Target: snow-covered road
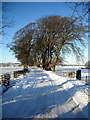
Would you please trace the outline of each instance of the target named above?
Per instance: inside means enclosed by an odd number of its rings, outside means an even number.
[[[86,110],[87,106],[83,107],[83,110],[80,106],[80,103],[75,100],[73,96],[69,94],[68,90],[66,90],[64,86],[57,82],[59,81],[55,79],[54,78],[51,74],[50,76],[51,73],[46,72],[43,70],[32,66],[30,74],[22,79],[18,79],[15,85],[9,89],[6,93],[3,94],[2,99],[3,97],[2,106],[2,114],[3,118],[86,118],[88,115],[88,110],[87,112]],[[60,76],[58,77],[60,78]],[[60,81],[60,79],[58,80]],[[63,82],[65,82],[64,80]],[[86,114],[85,112],[86,111]]]

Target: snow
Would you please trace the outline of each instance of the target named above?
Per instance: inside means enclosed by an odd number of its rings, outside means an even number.
[[[23,69],[23,67],[0,67],[0,74],[7,73],[7,72],[10,73],[14,71],[17,71]]]
[[[0,96],[3,92],[7,91],[7,89],[8,89],[14,85],[17,80],[18,79],[25,77],[21,74],[18,78],[15,78],[14,77],[14,72],[13,74],[14,71],[23,70],[23,67],[0,67],[0,82],[1,84],[1,75],[5,73],[11,74],[10,75],[10,85],[5,87],[6,86],[4,86],[0,84]],[[27,76],[27,73],[26,74]]]
[[[59,74],[61,72],[59,71],[66,72],[68,69],[71,70],[71,68],[59,67],[56,67],[56,73],[54,73],[50,71],[46,71],[36,67],[32,67],[30,68],[30,72],[27,76],[12,80],[14,83],[12,87],[11,87],[3,94],[2,109],[3,118],[87,118],[88,116],[88,96],[87,92],[88,92],[89,85],[85,85],[85,82],[80,81],[75,78],[71,78],[65,77],[65,74]],[[85,69],[84,68],[83,71],[84,77],[87,73]],[[75,71],[79,68],[72,68]]]
[[[49,72],[49,75],[52,79],[53,77],[55,81],[56,79],[57,84],[64,87],[65,90],[69,93],[70,97],[73,96],[74,100],[78,102],[76,103],[79,103],[82,110],[88,103],[88,87],[90,87],[84,84],[84,83],[79,80],[78,80],[75,78],[70,78],[64,77],[64,78],[53,73],[52,75],[52,72]]]

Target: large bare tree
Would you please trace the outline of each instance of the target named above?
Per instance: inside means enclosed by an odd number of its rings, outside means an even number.
[[[37,20],[36,23],[31,23],[25,27],[21,29],[17,32],[15,33],[13,45],[12,43],[11,48],[14,52],[16,56],[22,63],[23,64],[29,65],[30,61],[30,58],[32,58],[33,64],[36,65],[41,64],[44,69],[47,69],[51,67],[53,72],[55,71],[55,66],[57,65],[58,61],[59,63],[63,61],[63,54],[65,55],[69,53],[74,53],[76,57],[77,60],[79,60],[83,58],[83,51],[82,46],[85,46],[85,40],[84,36],[87,30],[87,26],[83,26],[77,23],[78,19],[79,18],[73,18],[57,16],[45,16],[47,17],[43,17]]]
[[[33,64],[33,60],[31,59],[33,59],[31,54],[31,50],[33,45],[32,44],[34,28],[35,23],[31,23],[29,24],[15,33],[14,38],[13,36],[14,41],[10,44],[8,45],[9,47],[14,53],[17,59],[25,66],[32,65]]]
[[[48,17],[44,17],[39,19],[37,25],[38,23],[38,36],[40,37],[39,39],[41,43],[42,41],[42,52],[43,50],[42,55],[44,52],[44,57],[42,61],[44,61],[45,66],[46,65],[48,65],[52,66],[53,71],[55,71],[55,67],[58,61],[62,60],[61,51],[64,54],[69,53],[67,52],[71,53],[71,50],[76,56],[77,61],[78,59],[83,58],[83,53],[81,47],[80,49],[80,45],[85,45],[84,39],[83,38],[86,32],[86,28],[88,27],[84,26],[81,26],[77,24],[77,22],[78,18],[74,19],[66,17],[54,16],[46,16]]]

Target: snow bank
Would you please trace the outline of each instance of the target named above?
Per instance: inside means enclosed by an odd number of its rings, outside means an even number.
[[[10,82],[9,86],[5,86],[0,84],[0,95],[1,95],[5,92],[11,87],[14,86],[18,79],[19,80],[23,78],[29,74],[27,72],[26,75],[21,74],[21,76],[20,74],[18,78],[14,78],[13,71],[23,70],[22,69],[24,68],[22,67],[0,67],[0,75],[6,73],[10,74]],[[1,80],[1,79],[0,78],[0,80]]]
[[[88,105],[88,86],[82,83],[81,81],[74,78],[63,77],[58,75],[57,74],[50,71],[43,71],[48,74],[50,78],[54,79],[56,82],[56,84],[62,87],[67,91],[71,98],[73,98],[77,105],[80,105],[78,106],[82,109],[86,106]],[[85,111],[88,111],[88,108],[84,110],[84,112],[86,115],[87,117],[87,112]]]

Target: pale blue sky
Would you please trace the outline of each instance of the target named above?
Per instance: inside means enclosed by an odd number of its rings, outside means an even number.
[[[3,42],[7,44],[8,43],[9,43],[14,39],[12,39],[15,32],[29,23],[32,22],[36,21],[38,18],[49,15],[55,15],[66,16],[70,16],[72,12],[68,5],[66,3],[60,2],[57,3],[53,2],[6,2],[8,3],[3,3],[3,6],[5,6],[7,10],[8,11],[2,14],[6,16],[7,16],[4,20],[8,19],[12,19],[15,20],[15,25],[11,28],[9,28],[5,29],[6,34],[2,37]],[[0,62],[17,62],[17,60],[14,56],[13,54],[12,56],[12,51],[10,51],[4,44],[1,49],[1,46],[0,49],[0,53],[2,57],[0,58]],[[69,58],[68,56],[69,61],[74,64],[75,62],[74,58],[70,57],[72,56],[71,54]],[[88,49],[86,48],[84,52],[86,55],[86,60],[84,61],[87,61],[88,55]]]

